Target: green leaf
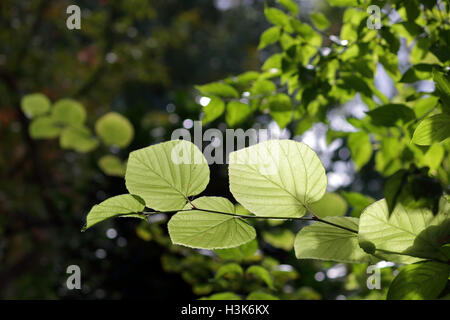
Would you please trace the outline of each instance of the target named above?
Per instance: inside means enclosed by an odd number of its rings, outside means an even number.
[[[398,37],[396,37],[389,27],[383,26],[379,31],[379,32],[381,36],[386,42],[390,50],[393,54],[397,54],[398,51],[400,47],[400,41]]]
[[[424,155],[420,160],[420,164],[421,166],[425,166],[430,168],[430,170],[434,170],[438,169],[441,165],[445,155],[445,151],[443,146],[440,144],[433,144]]]
[[[369,206],[361,215],[359,233],[359,242],[362,247],[368,245],[380,253],[407,255],[420,258],[431,259],[448,259],[448,257],[443,257],[440,248],[444,243],[450,234],[450,221],[449,217],[450,209],[450,204],[445,201],[435,217],[429,209],[413,209],[404,207],[401,203],[398,203],[392,213],[389,215],[386,199],[382,199]]]
[[[359,247],[358,240],[358,234],[320,222],[316,222],[306,227],[302,228],[296,237],[294,247],[297,259],[315,259],[348,263],[374,263],[377,259],[371,255],[366,253]],[[358,231],[358,223],[359,219],[351,217],[327,217],[323,220],[357,231]]]
[[[437,72],[435,69],[433,72],[433,79],[436,84],[436,89],[440,96],[443,104],[447,106],[447,108],[450,108],[450,83],[446,78],[443,73]]]
[[[428,64],[416,64],[409,68],[402,76],[400,80],[401,83],[413,83],[422,80],[431,80],[432,76],[432,66]]]
[[[223,293],[218,293],[211,295],[207,297],[203,297],[198,300],[241,300],[241,297],[232,292],[221,292]]]
[[[145,208],[145,204],[143,200],[135,195],[127,194],[116,196],[108,199],[93,207],[88,214],[86,219],[86,223],[82,230],[83,231],[89,228],[98,223],[110,218],[117,217],[131,217],[140,218],[146,220],[145,216],[137,214],[142,212]]]
[[[355,192],[341,192],[342,195],[350,206],[353,208],[351,214],[351,216],[355,217],[359,217],[364,209],[376,200],[368,196]]]
[[[392,175],[387,179],[383,189],[383,193],[385,197],[388,208],[389,214],[394,210],[397,203],[399,201],[401,192],[407,181],[408,172],[403,168]]]
[[[222,259],[225,260],[234,260],[239,261],[252,259],[255,255],[255,254],[258,249],[258,243],[256,239],[237,247],[225,249],[218,249],[213,251]]]
[[[216,97],[210,97],[211,99],[209,103],[203,108],[204,116],[201,123],[205,124],[215,120],[216,119],[222,115],[225,109],[225,104],[220,98]]]
[[[232,214],[228,215],[206,212],[198,210],[194,210],[187,212],[179,212],[170,219],[168,226],[170,237],[173,243],[190,247],[208,249],[230,248],[239,246],[252,240],[256,237],[256,233],[253,227],[235,215],[235,207],[229,200],[219,197],[201,197],[191,202],[196,208],[224,212]],[[184,209],[188,209],[192,208],[191,204],[186,204]]]
[[[311,19],[315,27],[319,29],[319,30],[323,30],[327,29],[330,25],[330,24],[329,20],[325,17],[325,15],[319,12],[315,12],[311,14]]]
[[[324,167],[314,151],[305,144],[291,140],[270,140],[231,153],[229,159],[229,169],[230,189],[234,197],[247,209],[254,214],[260,216],[302,217],[306,212],[306,207],[311,203],[319,200],[325,192],[327,181]]]
[[[295,1],[291,0],[279,0],[277,1],[294,15],[297,15],[299,11],[298,5]]]
[[[274,287],[272,278],[268,270],[261,266],[255,265],[253,265],[248,268],[247,269],[245,273],[247,276],[254,277],[263,281],[269,288],[273,289]]]
[[[254,291],[255,292],[251,292],[247,297],[246,300],[279,300],[279,298],[270,294],[262,292]]]
[[[268,21],[275,25],[281,26],[282,27],[288,25],[289,25],[289,18],[284,12],[280,10],[275,8],[265,7],[264,12],[265,15]]]
[[[415,113],[417,118],[421,118],[423,116],[433,108],[437,105],[439,98],[434,96],[430,96],[419,100],[414,104],[413,109]]]
[[[429,261],[421,263],[404,266],[400,273],[395,278],[389,288],[387,299],[392,300],[413,300],[436,299],[445,287],[449,276],[450,266],[446,264],[433,261]]]
[[[41,116],[41,117],[34,119],[31,123],[29,127],[29,132],[30,136],[34,139],[41,139],[54,138],[59,136],[61,132],[61,127],[57,125],[53,119],[49,116]]]
[[[372,153],[372,145],[370,141],[370,138],[368,134],[362,131],[358,132],[350,133],[347,142],[347,144],[351,152],[352,159],[358,171],[371,159]]]
[[[242,268],[239,264],[235,263],[227,263],[229,264],[222,265],[217,271],[215,275],[214,279],[219,279],[223,277],[230,277],[230,275],[234,277],[236,275],[241,276],[245,273],[244,272]]]
[[[259,72],[255,71],[248,71],[241,74],[236,77],[236,82],[239,84],[247,84],[256,80],[257,80],[260,75]]]
[[[388,104],[383,106],[382,106],[368,112],[366,113],[372,118],[372,123],[378,126],[388,126],[386,127],[396,126],[400,122],[404,124],[416,118],[414,111],[410,108],[404,105],[400,104]]]
[[[134,129],[132,125],[129,120],[120,114],[115,112],[109,112],[96,121],[95,128],[96,132],[105,145],[109,146],[114,145],[122,148],[128,146],[132,140],[134,135]]]
[[[61,99],[56,102],[53,107],[51,115],[54,121],[61,124],[66,125],[71,125],[75,126],[83,124],[86,118],[86,112],[82,104],[74,100],[70,99]]]
[[[211,83],[199,86],[195,86],[195,88],[201,92],[203,94],[209,96],[216,96],[224,98],[238,98],[239,94],[237,90],[231,86],[227,84],[219,82],[213,82],[215,83]]]
[[[332,6],[342,6],[357,7],[358,5],[358,1],[356,0],[328,0],[328,3]]]
[[[85,153],[93,150],[98,147],[99,143],[97,139],[93,136],[90,129],[82,125],[78,126],[66,127],[62,132],[60,136],[60,146],[65,149],[72,149],[78,152]]]
[[[28,118],[32,118],[46,114],[50,111],[51,104],[50,100],[43,94],[39,93],[35,93],[33,94],[25,95],[21,101],[21,108],[23,112]]]
[[[263,32],[260,38],[260,44],[259,42],[258,50],[264,49],[265,47],[278,41],[280,37],[281,29],[280,27],[276,26],[275,26],[268,29]]]
[[[270,114],[277,123],[281,129],[285,128],[292,120],[293,114],[293,108],[291,100],[288,95],[281,93],[268,97],[268,105],[270,110]]]
[[[229,127],[234,127],[241,123],[249,116],[251,112],[250,108],[247,104],[240,102],[236,101],[232,101],[227,104],[227,110],[225,119]]]
[[[99,159],[98,164],[100,168],[106,175],[113,176],[123,177],[125,174],[126,169],[126,165],[122,162],[122,160],[117,157],[113,155],[105,155]]]
[[[419,145],[430,145],[436,142],[440,142],[450,137],[450,125],[449,127],[450,119],[450,115],[444,114],[436,114],[421,121],[415,130],[413,135],[412,142]]]
[[[347,204],[344,198],[338,194],[334,193],[327,193],[318,201],[310,204],[310,208],[313,213],[317,216],[321,217],[330,216],[344,216],[347,211]]]
[[[250,91],[252,95],[268,95],[272,93],[272,92],[276,90],[276,87],[274,83],[268,80],[257,80],[253,85]]]
[[[293,248],[295,236],[290,230],[286,229],[278,229],[274,230],[266,231],[262,234],[264,241],[265,241],[271,245],[276,248],[282,249],[286,251],[290,251]]]
[[[154,145],[131,152],[128,160],[125,178],[127,188],[130,193],[135,194],[144,199],[148,207],[157,210],[177,210],[183,208],[189,196],[197,195],[205,189],[209,181],[209,168],[206,160],[201,152],[195,145],[190,142],[182,140],[175,140]]]

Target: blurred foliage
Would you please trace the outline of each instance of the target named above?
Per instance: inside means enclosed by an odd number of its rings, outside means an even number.
[[[169,139],[172,131],[202,113],[203,124],[220,128],[235,127],[268,126],[271,120],[299,137],[319,122],[329,126],[326,135],[328,145],[337,140],[344,142],[333,153],[331,162],[354,162],[356,172],[352,185],[331,195],[350,216],[358,217],[363,209],[376,198],[392,196],[388,201],[436,210],[437,199],[448,189],[450,174],[448,127],[442,128],[448,116],[448,58],[449,8],[447,2],[425,1],[406,6],[400,1],[375,1],[384,10],[379,31],[366,28],[366,1],[331,1],[317,4],[314,12],[289,0],[265,2],[230,1],[234,6],[220,11],[213,1],[117,1],[99,0],[76,3],[83,9],[82,30],[67,31],[65,10],[69,2],[31,1],[23,2],[3,1],[0,5],[1,24],[0,37],[0,123],[1,151],[0,226],[1,296],[7,298],[160,298],[188,297],[256,299],[384,299],[398,264],[381,269],[381,290],[367,290],[367,265],[352,265],[295,259],[291,245],[294,233],[306,225],[302,222],[254,222],[262,238],[237,248],[212,251],[191,249],[171,244],[165,226],[168,216],[162,214],[154,215],[148,223],[122,219],[110,220],[83,234],[79,232],[90,207],[108,197],[126,192],[121,179],[128,151]],[[339,131],[330,127],[329,114],[357,96],[368,107],[367,116],[360,118],[349,115],[345,118],[358,132]],[[79,293],[65,288],[66,266],[79,264],[82,271],[82,289]],[[393,82],[395,95],[389,98],[377,88],[374,79],[380,64]],[[205,193],[231,197],[224,182],[208,186]],[[226,181],[226,169],[212,165],[212,180]],[[419,81],[435,81],[437,90],[431,92],[418,91]],[[58,115],[58,103],[71,104],[74,116]],[[409,52],[407,61],[399,60],[400,47]],[[199,103],[202,96],[211,99],[203,109]],[[386,12],[400,16],[392,24]],[[57,119],[79,119],[69,124]]]

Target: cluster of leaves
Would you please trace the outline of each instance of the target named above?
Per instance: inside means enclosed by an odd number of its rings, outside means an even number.
[[[288,251],[292,240],[297,257],[356,263],[373,263],[381,259],[408,264],[395,279],[389,291],[388,298],[437,298],[446,285],[448,276],[448,198],[442,197],[450,178],[448,123],[449,117],[448,46],[448,4],[438,7],[435,1],[392,1],[392,11],[399,13],[400,19],[392,24],[388,15],[383,16],[380,31],[366,28],[368,1],[329,1],[331,5],[350,6],[344,13],[340,35],[327,34],[330,24],[321,13],[311,15],[312,26],[297,19],[298,7],[292,0],[278,1],[287,11],[266,7],[265,14],[273,26],[262,34],[259,48],[276,47],[282,50],[267,58],[260,71],[251,71],[216,82],[196,87],[200,92],[211,99],[204,109],[203,123],[213,122],[223,116],[230,127],[235,127],[259,114],[269,114],[281,128],[288,127],[299,136],[317,122],[328,124],[327,114],[358,95],[369,109],[366,117],[347,119],[359,132],[327,131],[327,141],[345,137],[356,168],[360,171],[374,157],[376,171],[386,178],[385,199],[368,206],[372,201],[363,195],[351,192],[341,194],[353,207],[352,217],[344,217],[346,209],[330,211],[330,203],[344,203],[336,193],[325,194],[326,178],[324,173],[298,162],[302,159],[310,160],[323,168],[314,153],[302,144],[295,148],[257,145],[262,154],[270,154],[278,148],[288,151],[276,184],[268,188],[266,179],[256,175],[238,161],[230,164],[230,188],[237,201],[244,206],[235,205],[223,198],[211,197],[189,198],[202,192],[210,178],[204,160],[192,166],[186,164],[174,165],[170,160],[174,142],[138,150],[131,154],[127,169],[126,184],[130,194],[111,198],[93,208],[88,216],[86,228],[112,216],[128,216],[149,219],[157,212],[174,215],[168,224],[172,242],[191,247],[213,249],[220,256],[219,250],[236,250],[233,254],[239,256],[256,235],[254,223],[256,218],[272,218],[286,220],[308,219],[320,221],[302,229],[296,236],[289,230],[281,229],[279,234],[263,232],[264,240]],[[251,272],[233,264],[207,266],[207,275],[213,270],[218,290],[241,290],[228,282],[236,275],[241,282],[255,273],[271,289],[265,272]],[[211,287],[200,285],[192,264],[205,266],[204,257],[196,255],[185,259],[191,271],[183,271],[168,259],[162,259],[168,270],[178,270],[200,295],[210,292]],[[394,83],[397,95],[390,100],[374,86],[374,77],[378,63],[382,65]],[[401,75],[398,58],[401,40],[405,42],[410,51],[407,71]],[[62,131],[73,126],[54,123],[53,110],[49,115],[41,114],[44,131],[57,126],[61,142]],[[432,80],[437,85],[433,93],[418,92],[415,83],[420,80]],[[137,229],[142,238],[148,236],[148,228],[156,228],[154,223],[143,224]],[[253,154],[248,148],[236,153],[236,157],[244,161]],[[194,147],[182,147],[193,157],[203,158]],[[247,298],[268,292],[257,290],[243,293]],[[238,296],[229,292],[212,298],[230,298]],[[274,270],[260,262],[274,279]],[[315,214],[310,218],[302,217],[307,210]],[[225,286],[220,284],[225,275],[230,278]],[[65,145],[75,150],[80,144]],[[382,8],[388,1],[377,1]],[[144,214],[145,206],[154,210]],[[358,214],[367,207],[359,220]],[[307,182],[317,180],[311,187]],[[291,173],[291,165],[297,170]]]
[[[189,198],[201,193],[209,182],[209,167],[200,150],[192,143],[182,140],[176,140],[155,145],[135,151],[130,154],[125,177],[126,187],[130,193],[110,198],[92,208],[87,217],[85,229],[111,217],[133,217],[146,219],[156,213],[174,214],[167,225],[172,243],[194,248],[214,250],[240,247],[255,239],[257,233],[249,220],[256,219],[295,219],[318,221],[301,229],[295,238],[294,248],[297,258],[353,263],[366,263],[371,264],[384,260],[408,264],[418,263],[404,269],[394,281],[388,293],[389,298],[436,298],[445,287],[450,270],[447,263],[450,259],[448,241],[450,226],[450,201],[442,197],[437,215],[426,209],[411,209],[398,204],[390,215],[385,199],[377,201],[365,209],[360,219],[352,217],[319,215],[310,208],[315,203],[318,208],[328,185],[324,167],[315,153],[303,143],[287,140],[271,140],[231,153],[229,166],[230,190],[236,199],[247,211],[221,197],[200,197],[193,200]],[[216,273],[217,278],[228,272],[244,275],[242,268],[235,264],[221,266]],[[252,266],[246,272],[260,270],[257,274],[271,287],[270,277],[266,270]],[[311,218],[303,217],[308,211],[312,214]],[[153,211],[144,211],[148,207]]]
[[[58,150],[58,139],[31,141],[28,132],[29,122],[21,111],[20,99],[27,93],[42,92],[54,102],[62,98],[72,98],[83,104],[87,111],[86,123],[95,135],[95,119],[113,110],[127,117],[134,125],[134,148],[169,139],[171,131],[179,127],[182,119],[196,117],[201,107],[191,98],[193,84],[223,76],[227,72],[238,73],[245,67],[258,65],[256,50],[258,36],[263,28],[264,19],[260,14],[261,3],[240,5],[225,11],[219,9],[213,2],[200,0],[182,2],[173,0],[93,1],[80,2],[81,14],[81,30],[66,29],[66,8],[74,2],[40,0],[20,1],[2,0],[0,15],[0,92],[2,99],[0,111],[0,149],[3,155],[0,161],[0,231],[2,238],[2,273],[0,277],[0,296],[7,298],[48,298],[81,297],[86,298],[163,297],[161,287],[168,296],[191,296],[190,288],[177,276],[166,275],[155,260],[165,248],[153,242],[145,243],[135,237],[133,222],[116,224],[117,238],[109,239],[105,233],[110,224],[106,224],[89,234],[80,234],[78,228],[88,208],[107,196],[123,193],[123,188],[114,177],[106,177],[97,169],[97,162],[104,155],[119,157],[101,169],[108,175],[124,174],[123,158],[130,150],[105,147],[101,140],[98,148],[89,153],[78,153],[70,149]],[[67,261],[79,262],[84,272],[96,275],[83,280],[83,290],[65,290],[60,286]],[[98,258],[94,253],[99,247],[107,251],[108,259]],[[142,278],[137,271],[144,266],[154,276]],[[172,111],[165,110],[168,103],[174,104]],[[135,263],[122,262],[132,256]],[[125,238],[127,250],[122,246]],[[130,287],[125,291],[123,283]]]
[[[82,104],[72,99],[65,98],[57,101],[52,105],[48,97],[40,93],[33,93],[23,97],[21,103],[22,110],[26,116],[32,120],[29,129],[30,136],[34,139],[48,139],[59,138],[59,143],[62,148],[76,151],[82,153],[90,152],[99,147],[100,143],[112,150],[116,150],[127,147],[133,139],[134,134],[134,130],[133,126],[127,118],[115,112],[110,112],[104,115],[96,121],[95,126],[96,137],[85,123],[86,117],[86,111]],[[125,163],[112,153],[101,157],[98,161],[98,165],[105,174],[113,176],[123,176],[125,171]]]
[[[212,99],[203,110],[203,122],[208,123],[224,115],[227,125],[234,127],[259,114],[269,114],[281,128],[289,127],[297,135],[301,135],[315,123],[321,122],[328,124],[327,112],[346,103],[358,95],[369,109],[362,119],[347,115],[347,121],[356,128],[358,132],[346,132],[329,129],[326,137],[329,143],[338,138],[346,138],[355,167],[359,170],[369,162],[375,148],[375,168],[381,175],[388,177],[395,174],[406,173],[405,181],[409,188],[414,188],[415,182],[414,175],[422,180],[429,180],[429,173],[438,179],[432,196],[427,190],[416,191],[413,197],[403,199],[405,203],[419,207],[425,203],[436,212],[437,200],[450,180],[449,147],[449,84],[447,70],[449,63],[449,45],[448,3],[442,3],[443,9],[438,8],[435,1],[412,1],[406,4],[402,1],[392,1],[390,11],[396,11],[401,18],[391,23],[388,13],[381,17],[381,29],[368,29],[367,22],[369,15],[366,11],[368,1],[329,1],[331,5],[348,6],[343,15],[343,24],[339,35],[325,33],[330,24],[323,14],[315,13],[311,16],[312,26],[297,20],[298,8],[293,1],[278,1],[288,12],[272,7],[265,7],[266,19],[274,25],[261,35],[260,50],[269,46],[279,49],[265,61],[260,71],[252,71],[197,87],[200,93]],[[390,100],[375,87],[374,81],[377,65],[381,65],[393,81],[397,95]],[[400,48],[401,38],[411,51],[407,62],[409,67],[402,76],[399,66],[398,55]],[[433,80],[437,86],[433,93],[417,92],[415,85],[418,80]],[[394,178],[388,181],[387,187],[394,195],[400,192]],[[380,7],[389,5],[388,1],[377,1]]]

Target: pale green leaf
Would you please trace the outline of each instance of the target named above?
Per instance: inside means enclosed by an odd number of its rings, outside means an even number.
[[[98,164],[100,168],[106,175],[123,177],[125,174],[126,169],[126,165],[122,162],[122,160],[117,157],[113,155],[105,155],[99,159]]]
[[[51,102],[44,94],[38,93],[30,94],[24,96],[21,101],[21,108],[24,113],[28,118],[32,118],[43,115],[49,112],[51,106]]]
[[[238,98],[239,94],[237,90],[231,86],[227,84],[220,82],[213,82],[215,83],[211,83],[194,87],[198,90],[203,94],[209,96],[216,96],[226,98]]]
[[[244,272],[242,268],[239,264],[235,263],[227,263],[229,264],[222,265],[217,271],[215,275],[214,279],[219,279],[223,277],[228,277],[233,276],[231,277],[237,276],[235,275],[241,276],[245,273]]]
[[[291,100],[289,96],[280,92],[279,94],[273,95],[268,98],[268,103],[270,111],[270,114],[277,123],[281,129],[285,128],[292,120],[293,116],[293,108]]]
[[[255,257],[255,254],[258,249],[258,243],[256,239],[237,247],[225,249],[218,249],[213,251],[222,259],[225,260],[233,260],[238,261],[245,260],[249,260]]]
[[[426,262],[404,266],[401,271],[395,278],[389,288],[387,299],[394,300],[413,300],[436,299],[446,285],[450,270],[450,266],[446,264],[433,261],[428,261]]]
[[[280,27],[276,26],[274,26],[264,31],[261,36],[258,48],[260,50],[265,48],[265,47],[278,41],[280,37],[281,29]]]
[[[420,161],[421,166],[425,166],[430,168],[430,170],[435,170],[439,168],[441,166],[445,153],[444,147],[440,144],[434,143],[436,144],[431,145]]]
[[[433,108],[437,105],[439,98],[434,96],[430,96],[419,100],[414,104],[413,108],[417,118],[419,118],[423,116]]]
[[[259,216],[302,217],[306,212],[306,207],[311,203],[319,200],[325,192],[327,181],[324,167],[314,151],[305,144],[291,140],[270,140],[231,153],[229,159],[229,167],[230,189],[235,198],[252,213]]]
[[[348,138],[347,144],[351,152],[352,159],[356,167],[358,171],[371,159],[372,153],[372,145],[370,141],[370,138],[368,134],[362,131],[359,132],[351,133]]]
[[[435,216],[429,209],[413,209],[404,207],[401,203],[397,203],[394,209],[389,216],[388,207],[385,199],[382,199],[369,206],[361,215],[359,231],[359,241],[362,248],[371,248],[370,251],[382,254],[392,254],[407,255],[419,258],[430,259],[441,259],[445,260],[449,257],[444,257],[440,249],[450,234],[450,205],[445,200],[441,201],[441,206],[438,213]]]
[[[264,13],[268,21],[275,25],[283,27],[289,24],[289,17],[282,11],[278,9],[274,8],[267,7],[264,9]]]
[[[255,292],[251,292],[247,297],[246,300],[279,300],[279,298],[270,294],[262,292],[254,291]]]
[[[60,146],[65,149],[72,149],[78,152],[85,153],[93,150],[98,147],[99,143],[97,139],[93,136],[89,128],[82,126],[76,126],[66,127],[62,132],[60,136]]]
[[[295,235],[290,230],[286,229],[278,229],[276,230],[264,231],[262,234],[264,241],[265,241],[271,245],[276,248],[282,249],[286,251],[290,251],[293,248],[294,244]]]
[[[435,70],[433,72],[433,79],[436,84],[436,89],[440,96],[443,104],[449,108],[450,108],[450,82],[448,81],[448,77],[441,73]]]
[[[353,232],[320,222],[316,222],[306,227],[302,228],[296,237],[294,247],[297,259],[314,259],[350,263],[372,263],[378,261],[375,257],[365,252],[359,247],[358,240],[358,234]],[[357,231],[359,218],[347,217],[327,217],[323,220]]]
[[[230,213],[231,215],[220,214],[195,210],[184,212],[179,212],[170,219],[168,226],[170,237],[173,243],[195,248],[211,249],[230,248],[239,246],[252,240],[256,237],[256,233],[253,227],[243,220],[235,216],[235,207],[229,200],[219,197],[200,197],[191,202],[195,208]],[[186,204],[185,209],[192,209],[191,204]]]
[[[109,112],[96,121],[95,128],[97,134],[106,146],[114,145],[120,147],[125,147],[129,145],[133,138],[134,134],[134,129],[132,125],[128,119],[118,113],[114,112]]]
[[[223,293],[218,293],[211,295],[207,297],[203,297],[198,300],[241,300],[241,297],[236,294],[232,292],[221,292]]]
[[[352,211],[350,215],[354,217],[360,217],[362,211],[372,203],[376,201],[372,198],[368,196],[355,192],[341,192],[342,195],[350,206],[352,207]]]
[[[145,216],[139,214],[145,209],[145,204],[143,200],[138,197],[134,195],[128,194],[124,194],[107,199],[99,204],[94,206],[87,215],[86,222],[85,226],[83,227],[83,231],[89,228],[98,223],[110,218],[117,217],[133,217],[138,218],[145,219]]]
[[[205,124],[210,122],[216,119],[222,115],[225,109],[225,104],[220,98],[216,97],[210,97],[211,99],[209,103],[203,108],[204,116],[201,123]]]
[[[311,19],[313,23],[319,30],[323,30],[327,29],[330,25],[330,23],[323,13],[317,12],[315,12],[311,14]]]
[[[128,160],[125,178],[126,186],[130,193],[138,195],[145,200],[147,206],[156,210],[177,210],[183,208],[189,196],[197,195],[205,189],[209,181],[209,168],[206,160],[201,152],[195,145],[190,142],[182,140],[176,140],[158,144],[131,152]]]
[[[274,288],[274,286],[272,278],[268,270],[261,266],[257,265],[253,265],[248,268],[247,269],[245,273],[248,276],[253,277],[262,280],[270,289]]]
[[[327,193],[318,201],[313,203],[309,206],[311,210],[315,215],[320,217],[331,216],[345,216],[347,209],[347,204],[345,200],[338,194],[334,193]]]
[[[74,100],[70,99],[63,99],[56,101],[53,107],[51,115],[54,121],[61,124],[66,125],[73,125],[75,126],[83,124],[86,118],[86,112],[82,104]]]
[[[450,115],[444,114],[436,114],[421,121],[414,132],[412,142],[419,145],[430,145],[436,142],[440,142],[450,137]]]
[[[250,108],[247,104],[240,102],[236,101],[232,101],[227,104],[227,110],[225,119],[229,127],[234,127],[241,123],[249,116],[251,112]]]
[[[299,11],[298,5],[295,1],[291,0],[278,0],[278,2],[282,5],[294,15],[297,15]]]
[[[57,125],[53,119],[49,116],[42,116],[37,118],[32,121],[29,127],[29,132],[30,136],[34,139],[41,139],[54,138],[59,136],[61,132],[61,127]]]

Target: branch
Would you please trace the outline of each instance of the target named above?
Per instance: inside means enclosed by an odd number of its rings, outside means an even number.
[[[187,209],[168,211],[145,211],[140,214],[147,216],[158,213],[170,214],[174,214],[180,212],[186,212],[199,211],[217,214],[232,216],[236,218],[244,219],[262,219],[267,220],[271,219],[276,220],[287,220],[310,221],[315,221],[330,225],[353,233],[358,233],[358,231],[336,224],[319,218],[308,208],[306,209],[314,216],[310,218],[306,217],[289,217],[267,216],[260,216],[250,215],[234,214],[232,213],[200,208]]]

